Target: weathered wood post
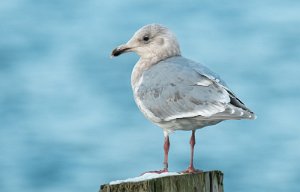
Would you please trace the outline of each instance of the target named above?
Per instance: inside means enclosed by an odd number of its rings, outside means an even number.
[[[183,174],[179,175],[162,177],[143,181],[137,182],[129,182],[112,185],[106,184],[101,186],[100,192],[223,192],[223,173],[220,171],[208,171],[210,172],[205,172],[190,174]]]

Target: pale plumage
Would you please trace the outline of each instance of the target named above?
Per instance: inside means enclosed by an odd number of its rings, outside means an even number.
[[[191,130],[203,127],[209,125],[210,120],[214,125],[216,121],[231,119],[250,119],[254,117],[253,113],[238,99],[233,94],[221,79],[206,68],[199,64],[179,56],[177,56],[161,61],[144,72],[141,78],[141,82],[137,85],[133,87],[134,91],[135,99],[139,105],[140,109],[148,119],[159,125],[164,129],[179,130]],[[197,117],[198,121],[191,122],[193,123],[181,125],[181,119]],[[177,122],[170,127],[167,122],[175,120]]]
[[[145,26],[136,32],[132,38],[125,44],[113,50],[112,55],[117,56],[124,52],[133,51],[140,55],[140,59],[133,69],[131,81],[135,100],[139,108],[148,120],[163,128],[165,136],[165,167],[163,171],[167,171],[167,156],[169,148],[169,133],[176,130],[192,130],[192,134],[191,141],[192,151],[191,155],[193,156],[193,149],[195,142],[195,130],[200,128],[218,123],[224,120],[235,119],[255,119],[254,113],[245,106],[233,93],[222,79],[217,75],[204,66],[181,56],[179,45],[175,37],[169,29],[157,24],[154,24]],[[187,172],[194,172],[193,159],[191,156],[191,162]]]

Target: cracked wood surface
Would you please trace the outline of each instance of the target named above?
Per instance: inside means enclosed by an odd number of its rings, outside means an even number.
[[[223,173],[220,171],[211,171],[207,172],[202,172],[198,173],[177,175],[173,176],[169,176],[158,178],[137,182],[128,182],[112,185],[107,184],[101,185],[100,192],[223,192]]]

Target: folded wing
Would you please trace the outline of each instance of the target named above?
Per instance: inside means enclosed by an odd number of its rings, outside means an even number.
[[[232,119],[254,118],[254,114],[240,101],[219,77],[204,66],[181,57],[175,57],[161,62],[144,72],[140,86],[136,91],[136,100],[142,112],[149,118],[156,122],[163,121],[169,121],[181,118],[199,117],[219,120]]]

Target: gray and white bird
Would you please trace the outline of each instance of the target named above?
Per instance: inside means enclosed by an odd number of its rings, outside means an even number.
[[[185,172],[189,173],[198,171],[194,167],[193,162],[195,139],[195,131],[206,126],[214,125],[224,120],[255,119],[255,114],[239,99],[235,95],[226,84],[219,76],[203,65],[183,57],[181,55],[179,44],[174,34],[167,28],[158,24],[150,24],[139,29],[127,43],[119,46],[112,51],[112,56],[117,56],[126,52],[136,52],[140,57],[139,61],[135,64],[131,77],[131,83],[135,101],[139,108],[146,118],[163,129],[165,139],[164,142],[164,168],[156,173],[168,172],[168,154],[170,145],[169,138],[169,134],[174,131],[178,130],[193,131],[190,140],[191,154],[189,167]]]

